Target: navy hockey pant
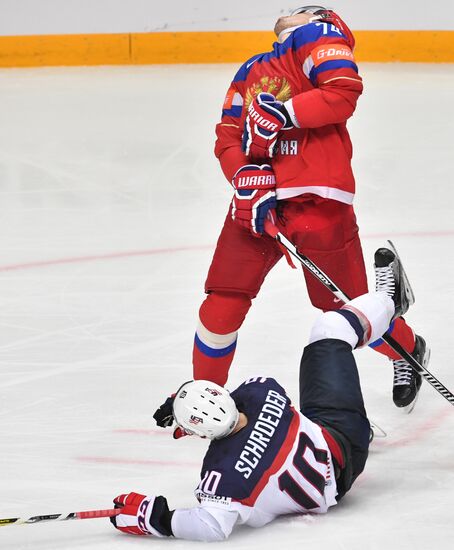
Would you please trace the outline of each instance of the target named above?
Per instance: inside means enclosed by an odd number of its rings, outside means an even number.
[[[300,366],[300,410],[307,418],[329,430],[343,450],[346,464],[337,481],[339,499],[347,492],[358,475],[363,471],[368,454],[370,427],[365,410],[356,363],[350,345],[344,341],[336,339],[324,339],[313,343],[305,347]]]

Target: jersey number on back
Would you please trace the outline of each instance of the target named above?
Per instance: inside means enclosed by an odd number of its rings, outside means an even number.
[[[311,466],[304,456],[306,449],[309,448],[312,452],[317,462],[327,465],[327,451],[316,448],[313,442],[306,433],[300,433],[298,447],[293,460],[293,464],[297,470],[307,481],[311,485],[323,496],[325,485],[325,477]],[[292,476],[290,472],[286,470],[279,476],[278,481],[280,490],[287,493],[290,497],[302,507],[307,510],[315,509],[319,506],[307,493],[304,489]]]

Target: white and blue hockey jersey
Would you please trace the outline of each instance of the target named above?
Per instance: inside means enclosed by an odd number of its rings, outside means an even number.
[[[175,537],[196,540],[214,541],[227,538],[236,524],[245,524],[259,528],[281,515],[295,513],[325,513],[329,507],[336,504],[336,485],[330,451],[319,426],[293,408],[284,390],[273,378],[255,378],[245,382],[230,394],[240,410],[247,416],[248,424],[241,431],[220,440],[212,441],[205,456],[201,473],[201,480],[195,493],[200,505],[196,508],[175,510],[172,519],[172,530]]]

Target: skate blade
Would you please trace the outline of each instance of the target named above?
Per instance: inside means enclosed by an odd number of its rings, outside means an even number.
[[[370,439],[370,443],[373,439],[378,438],[385,438],[388,434],[380,427],[374,422],[369,420],[370,424],[371,434]]]
[[[419,397],[420,389],[419,389],[416,395],[414,400],[408,405],[404,407],[402,407],[402,411],[407,414],[410,414],[413,410]]]
[[[388,240],[387,241],[392,251],[398,259],[400,263],[401,269],[402,280],[405,294],[409,302],[409,307],[415,303],[415,297],[407,275],[406,274],[402,261],[392,241]]]
[[[406,414],[410,414],[413,410],[416,404],[421,389],[422,383],[416,395],[414,400],[408,405],[407,406],[402,408],[402,409]],[[431,353],[431,349],[427,346],[425,352],[421,365],[425,368],[429,362]]]

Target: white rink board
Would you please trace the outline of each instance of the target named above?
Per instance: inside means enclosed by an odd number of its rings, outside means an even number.
[[[110,507],[114,495],[131,490],[167,495],[171,507],[195,505],[192,491],[198,481],[199,465],[206,442],[188,438],[176,442],[153,427],[151,415],[159,403],[191,374],[192,340],[206,272],[231,193],[213,156],[214,131],[226,89],[236,67],[224,66],[66,68],[1,71],[0,196],[0,382],[1,486],[0,518]],[[351,125],[358,190],[356,205],[367,264],[371,266],[373,251],[391,237],[401,253],[418,300],[407,318],[433,347],[430,369],[450,390],[454,388],[452,361],[454,234],[453,216],[452,99],[454,92],[454,66],[444,65],[365,65],[361,67],[367,88]],[[356,352],[369,416],[388,433],[387,438],[373,442],[366,470],[340,505],[323,517],[285,517],[260,530],[240,528],[222,548],[320,548],[359,550],[448,548],[454,534],[451,491],[454,484],[453,408],[425,382],[415,411],[408,417],[394,407],[390,399],[392,372],[387,360],[369,350]],[[299,358],[316,314],[307,301],[302,275],[281,262],[270,276],[242,328],[230,387],[255,374],[277,377],[296,402]],[[200,549],[200,544],[181,541],[144,540],[120,535],[105,519],[0,528],[1,550],[120,550],[145,548]]]
[[[107,33],[125,33],[198,31],[272,30],[277,17],[288,14],[290,10],[305,4],[301,2],[278,3],[260,0],[232,0],[225,2],[218,0],[170,0],[163,2],[156,0],[62,0],[0,0],[0,35]],[[324,5],[337,11],[353,30],[454,30],[454,3],[450,0],[439,0],[432,6],[424,0],[382,0],[378,3],[372,0],[335,0]]]

